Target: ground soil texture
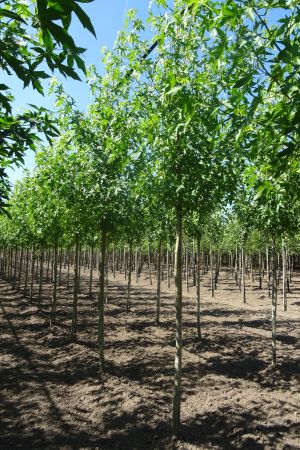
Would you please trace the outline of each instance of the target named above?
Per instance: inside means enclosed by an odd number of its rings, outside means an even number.
[[[155,326],[155,279],[151,287],[145,273],[133,284],[131,313],[125,314],[126,282],[123,274],[118,274],[115,280],[109,273],[108,303],[105,307],[105,347],[107,367],[105,376],[100,380],[98,374],[97,345],[96,272],[93,299],[88,298],[88,271],[82,271],[83,280],[78,306],[78,338],[76,343],[71,341],[70,330],[72,303],[72,287],[66,290],[65,283],[59,287],[57,325],[49,329],[49,304],[52,286],[45,282],[42,309],[38,310],[36,300],[30,305],[28,299],[17,292],[5,281],[0,282],[1,340],[0,448],[73,449],[224,449],[300,449],[300,379],[299,346],[300,276],[294,278],[288,300],[288,311],[283,313],[279,294],[278,317],[278,367],[275,373],[271,370],[270,314],[271,303],[266,290],[257,290],[258,282],[247,279],[247,304],[242,304],[240,293],[228,271],[222,270],[214,299],[210,297],[208,274],[202,279],[202,340],[197,339],[195,321],[195,287],[190,287],[184,298],[183,331],[182,430],[180,440],[172,440],[170,423],[174,369],[174,288],[168,289],[165,279],[162,284],[161,326]]]

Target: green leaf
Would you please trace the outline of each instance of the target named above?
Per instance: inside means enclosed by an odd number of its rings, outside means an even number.
[[[87,14],[85,13],[81,7],[74,2],[73,7],[73,9],[80,21],[84,28],[88,29],[96,38],[96,33],[93,26],[91,21]]]
[[[252,75],[248,75],[246,76],[245,76],[241,78],[235,83],[233,87],[235,88],[239,88],[243,86],[249,82],[252,77]]]
[[[2,9],[1,7],[0,12],[0,17],[7,17],[16,20],[25,24],[26,24],[26,22],[21,16],[14,12],[6,9]]]

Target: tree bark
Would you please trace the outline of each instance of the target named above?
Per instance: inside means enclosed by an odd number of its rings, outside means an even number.
[[[104,351],[104,312],[105,290],[105,273],[106,251],[106,238],[107,236],[105,231],[102,231],[101,242],[101,255],[99,277],[98,304],[98,342],[99,364],[99,369],[100,375],[104,373],[105,368]]]
[[[56,243],[54,250],[53,272],[53,287],[52,294],[51,307],[51,311],[50,325],[51,327],[54,323],[55,325],[56,317],[56,313],[57,293],[57,282],[58,262],[58,246]]]
[[[246,303],[246,292],[245,275],[245,261],[244,248],[242,245],[241,252],[241,259],[242,283],[242,291],[243,303]]]
[[[188,293],[189,290],[189,274],[188,269],[189,271],[188,256],[188,241],[186,241],[186,262],[185,260],[186,266],[186,289]]]
[[[211,278],[211,297],[214,297],[214,285],[213,268],[213,253],[211,247],[210,248],[210,262]]]
[[[42,303],[42,294],[43,278],[43,274],[44,256],[44,250],[42,246],[41,245],[40,254],[40,262],[39,279],[39,286],[38,301],[39,307]]]
[[[197,275],[196,279],[197,283],[196,285],[197,293],[197,332],[198,338],[201,338],[201,334],[200,315],[200,237],[197,237]]]
[[[182,220],[182,205],[178,204],[176,210],[176,238],[175,261],[175,297],[176,319],[176,331],[175,342],[176,346],[175,359],[175,377],[174,382],[173,405],[172,429],[175,436],[178,436],[180,429],[181,392],[182,359]]]
[[[132,242],[130,242],[129,253],[129,257],[128,274],[128,278],[127,295],[126,312],[129,313],[130,311],[130,294],[131,284],[132,266]]]
[[[275,243],[275,239],[273,239],[272,248],[272,366],[274,370],[276,367],[276,323],[277,303],[277,290],[276,267],[276,262]]]
[[[32,247],[31,264],[31,275],[30,292],[30,304],[32,301],[33,297],[33,293],[34,275],[34,270],[35,258],[35,254],[34,247]]]
[[[74,268],[74,280],[73,301],[73,307],[72,322],[71,333],[72,337],[76,342],[77,330],[77,309],[78,297],[79,265],[79,251],[80,241],[79,234],[76,234],[75,239],[75,247]]]
[[[19,266],[18,281],[17,290],[19,291],[20,289],[22,273],[23,263],[23,258],[24,250],[22,246],[19,260]]]
[[[287,305],[286,286],[286,255],[284,239],[282,239],[282,293],[283,307],[283,311],[287,311]]]
[[[160,322],[160,301],[161,281],[161,256],[162,242],[161,237],[159,241],[158,252],[158,256],[157,275],[157,296],[156,301],[157,299],[156,315],[156,325],[158,326]]]
[[[151,256],[150,247],[150,243],[148,243],[148,264],[149,276],[149,280],[151,286],[152,284],[152,280],[151,263]]]
[[[27,247],[26,252],[26,259],[25,274],[24,289],[23,291],[25,297],[27,292],[28,278],[29,261],[29,250]]]
[[[113,278],[115,278],[116,267],[115,254],[115,248],[113,244],[112,258],[113,272]]]
[[[89,298],[92,298],[92,294],[93,276],[93,256],[94,250],[93,246],[91,246],[90,253],[90,262],[89,271],[90,269],[89,278]]]
[[[138,284],[138,279],[139,275],[138,268],[138,251],[136,247],[135,254],[135,272],[136,280],[136,284]]]

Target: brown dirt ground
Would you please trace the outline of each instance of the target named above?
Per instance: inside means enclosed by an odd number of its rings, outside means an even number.
[[[97,365],[97,327],[96,294],[93,300],[88,298],[86,282],[82,287],[78,307],[78,339],[76,343],[70,341],[70,327],[72,291],[63,285],[59,286],[57,325],[49,329],[49,301],[52,287],[45,284],[43,306],[41,311],[4,281],[0,282],[1,340],[0,447],[4,449],[80,449],[211,449],[300,449],[300,365],[299,361],[300,289],[300,277],[293,279],[292,292],[288,297],[288,312],[282,312],[280,295],[278,309],[278,367],[275,373],[270,368],[271,351],[270,332],[270,300],[265,289],[258,290],[257,285],[247,280],[247,305],[242,304],[241,295],[228,272],[222,270],[218,287],[213,300],[210,296],[208,274],[202,280],[202,340],[197,340],[195,325],[195,288],[191,287],[184,299],[182,409],[182,431],[180,440],[172,441],[170,423],[172,396],[174,349],[174,314],[173,287],[169,290],[163,280],[162,295],[161,327],[155,327],[155,281],[151,288],[145,273],[137,283],[133,280],[131,313],[125,313],[126,285],[123,274],[113,280],[110,273],[108,303],[105,308],[105,344],[107,371],[103,379],[99,381]],[[82,273],[87,281],[88,272]]]

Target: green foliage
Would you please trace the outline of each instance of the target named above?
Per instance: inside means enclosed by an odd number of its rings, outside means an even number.
[[[31,180],[24,181],[24,188],[32,202],[28,212],[29,228],[35,239],[45,239],[52,242],[58,236],[70,241],[77,232],[93,241],[100,231],[108,231],[111,239],[137,244],[161,239],[172,243],[174,236],[175,210],[180,206],[183,210],[186,236],[201,237],[204,246],[232,251],[239,245],[257,252],[269,238],[295,235],[299,228],[299,86],[297,73],[299,68],[299,12],[294,1],[264,1],[254,2],[177,0],[172,7],[166,2],[157,2],[158,11],[168,7],[167,14],[150,13],[147,22],[151,27],[154,37],[150,46],[142,37],[146,26],[136,16],[134,10],[129,11],[124,30],[120,32],[113,50],[104,52],[105,75],[100,78],[92,67],[88,73],[93,102],[86,115],[77,111],[73,100],[68,98],[62,86],[53,81],[52,89],[57,95],[60,137],[52,147],[42,151],[38,157],[38,167]],[[36,9],[24,9],[37,28],[37,39],[46,50],[44,61],[51,69],[82,68],[77,58],[80,51],[70,37],[66,37],[72,10],[92,33],[91,24],[75,2],[41,2],[36,3]],[[28,129],[23,137],[24,147],[15,145],[11,153],[20,162],[26,145],[35,148],[35,133]],[[41,111],[37,111],[32,123],[49,134],[58,132],[51,128],[49,117],[39,121]],[[16,5],[4,16],[20,30],[26,25],[12,13],[23,15]],[[22,122],[20,116],[17,121],[7,121],[8,135]],[[275,10],[283,12],[278,22],[268,18]],[[8,153],[11,143],[8,137],[4,152]],[[65,63],[56,58],[68,55]],[[27,184],[31,184],[33,193],[30,197]],[[16,128],[17,136],[23,131]],[[61,27],[56,23],[60,16]],[[52,53],[53,61],[47,59]]]
[[[79,80],[77,68],[85,73],[85,66],[81,55],[85,50],[77,46],[69,33],[72,13],[75,13],[82,25],[95,35],[94,29],[89,18],[80,6],[80,0],[56,0],[36,0],[30,3],[13,0],[2,0],[0,11],[1,28],[0,35],[0,67],[7,75],[14,75],[24,82],[24,88],[30,85],[42,95],[44,91],[42,81],[50,77],[47,68],[52,72],[57,69],[64,76]],[[29,148],[35,150],[40,140],[36,133],[42,132],[49,139],[59,134],[54,121],[45,109],[30,105],[31,109],[21,114],[14,114],[12,104],[14,98],[9,87],[4,84],[0,84],[0,142],[1,146],[0,153],[1,158],[0,163],[0,212],[3,211],[3,205],[7,196],[6,168],[14,164],[22,165],[25,151]]]

